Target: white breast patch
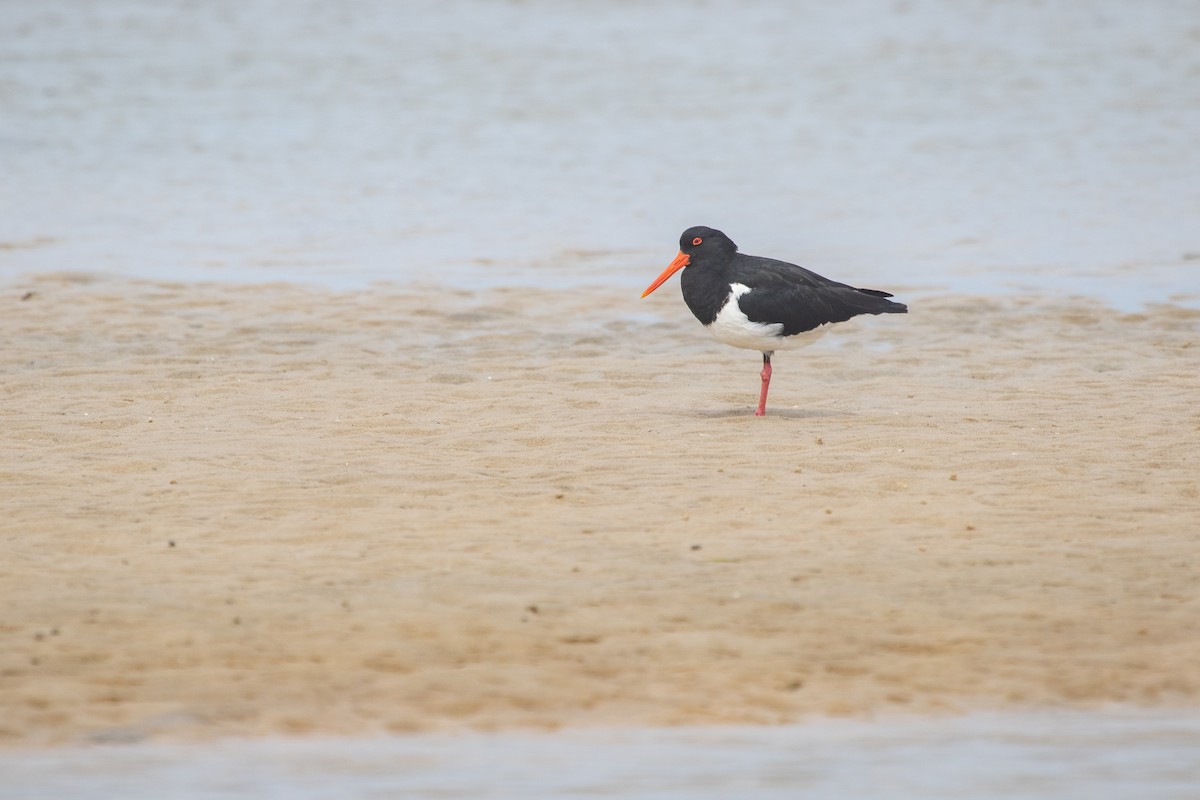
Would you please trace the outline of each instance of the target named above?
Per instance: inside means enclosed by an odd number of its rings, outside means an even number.
[[[784,327],[782,323],[763,323],[750,321],[737,304],[737,298],[751,291],[750,287],[739,283],[734,283],[727,301],[708,328],[717,340],[730,346],[766,352],[808,344],[826,332],[824,326],[815,330],[792,336],[784,337],[782,333]]]

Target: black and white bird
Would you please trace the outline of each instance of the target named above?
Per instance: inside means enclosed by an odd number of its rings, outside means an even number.
[[[907,313],[907,305],[889,300],[891,294],[877,290],[856,288],[824,277],[802,267],[778,260],[741,254],[732,240],[719,230],[701,226],[689,228],[681,236],[679,254],[642,294],[644,298],[683,268],[680,281],[684,300],[698,320],[720,341],[734,347],[762,351],[761,391],[756,416],[765,416],[767,395],[772,371],[771,358],[776,349],[805,346],[829,330],[827,326],[862,314]]]

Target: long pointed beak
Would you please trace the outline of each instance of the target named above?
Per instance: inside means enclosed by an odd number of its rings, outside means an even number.
[[[644,298],[655,290],[672,276],[676,272],[686,266],[690,263],[690,257],[681,251],[670,264],[649,286],[640,296]]]

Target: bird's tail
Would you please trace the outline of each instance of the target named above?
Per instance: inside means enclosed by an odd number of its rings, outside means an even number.
[[[856,288],[856,290],[861,296],[863,312],[872,314],[893,313],[907,313],[907,305],[889,300],[894,295],[880,290]]]

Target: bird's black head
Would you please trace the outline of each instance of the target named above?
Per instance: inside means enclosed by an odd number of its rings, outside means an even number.
[[[721,231],[704,226],[695,226],[684,231],[680,239],[680,251],[695,261],[697,257],[702,257],[714,255],[727,257],[737,251],[737,245]]]
[[[688,229],[682,235],[680,241],[680,252],[670,264],[643,293],[642,298],[651,293],[675,273],[686,266],[697,263],[718,264],[732,256],[737,250],[736,246],[723,232],[703,226],[697,226]]]

